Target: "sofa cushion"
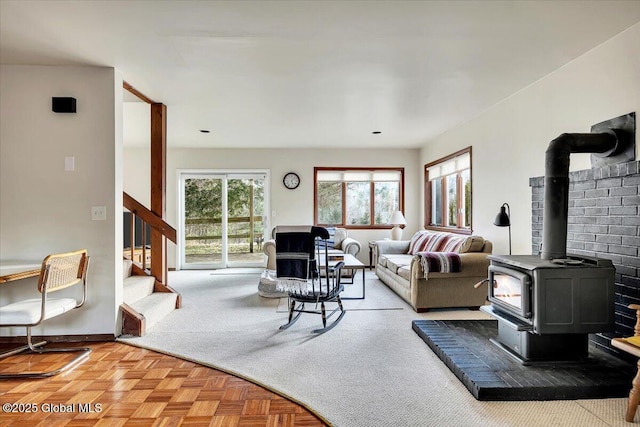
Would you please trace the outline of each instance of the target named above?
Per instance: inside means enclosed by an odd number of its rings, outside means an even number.
[[[394,273],[396,273],[399,267],[405,266],[409,266],[411,264],[412,256],[405,254],[383,254],[378,259],[378,263],[382,266],[390,270]]]
[[[412,256],[406,255],[392,255],[387,257],[386,267],[395,273],[396,273],[400,267],[410,266],[412,260]]]
[[[410,281],[411,279],[411,270],[410,266],[403,266],[399,268],[398,269],[396,273],[398,275],[406,280]]]
[[[418,254],[420,252],[460,252],[468,236],[464,236],[443,232],[432,232],[424,230],[426,231],[419,231],[412,237],[409,249],[409,254],[414,255]]]

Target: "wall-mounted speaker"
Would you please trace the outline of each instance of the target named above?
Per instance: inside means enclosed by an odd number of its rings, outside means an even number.
[[[76,99],[72,97],[52,97],[52,111],[58,113],[76,113]]]

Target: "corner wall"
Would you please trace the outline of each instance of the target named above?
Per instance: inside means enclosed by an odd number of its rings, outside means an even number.
[[[529,178],[544,175],[544,153],[550,141],[565,132],[588,132],[593,124],[632,112],[640,113],[640,23],[635,25],[547,76],[525,88],[466,123],[426,143],[421,152],[421,166],[470,145],[473,147],[473,231],[494,242],[494,254],[508,253],[508,234],[506,229],[492,225],[502,203],[510,204],[514,254],[531,254],[531,210]],[[571,171],[590,168],[589,154],[582,154],[571,157]],[[420,206],[425,205],[422,195]],[[420,216],[425,216],[423,207]]]
[[[122,79],[114,68],[51,66],[25,66],[3,65],[0,70],[0,259],[4,264],[11,261],[40,263],[47,254],[87,248],[91,259],[88,280],[88,300],[83,308],[62,317],[50,320],[34,330],[34,335],[114,335],[117,328],[118,305],[121,299],[122,263],[116,256],[122,253]],[[1,285],[0,304],[37,295],[35,278]],[[53,113],[51,107],[52,96],[71,96],[77,98],[77,114]],[[106,221],[91,221],[91,206],[107,206]],[[0,334],[24,336],[25,328],[2,328]],[[66,156],[75,156],[75,171],[65,171]]]

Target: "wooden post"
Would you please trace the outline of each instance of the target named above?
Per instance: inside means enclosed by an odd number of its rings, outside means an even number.
[[[150,210],[160,218],[165,219],[166,203],[165,197],[166,191],[166,106],[161,103],[151,103],[151,189]],[[167,280],[166,267],[167,263],[166,238],[159,232],[152,228],[151,233],[151,275],[155,277],[158,282],[167,285]]]

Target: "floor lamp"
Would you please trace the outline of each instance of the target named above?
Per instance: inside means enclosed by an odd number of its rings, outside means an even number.
[[[510,212],[510,208],[508,204],[504,203],[501,207],[499,212],[496,217],[494,221],[494,225],[501,227],[509,227],[509,255],[513,254],[511,253],[511,233]]]

